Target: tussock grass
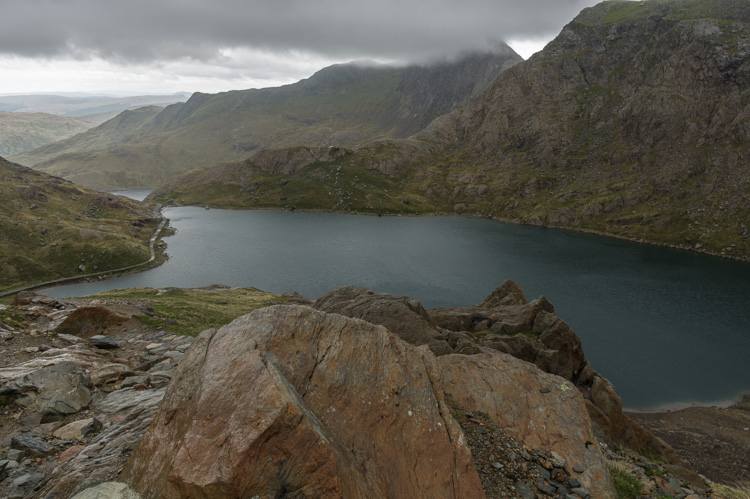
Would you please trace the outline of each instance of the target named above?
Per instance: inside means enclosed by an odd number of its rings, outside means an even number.
[[[729,486],[715,483],[712,484],[712,489],[716,492],[718,492],[728,499],[750,499],[750,482],[744,482],[733,486]]]
[[[634,466],[624,461],[614,460],[607,460],[607,467],[614,483],[617,494],[619,499],[637,499],[645,488],[641,478],[636,474]]]

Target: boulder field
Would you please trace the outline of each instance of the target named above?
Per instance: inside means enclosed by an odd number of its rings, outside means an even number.
[[[508,280],[479,305],[466,308],[426,310],[415,300],[352,287],[339,288],[313,302],[293,293],[279,297],[280,304],[255,310],[220,328],[203,331],[195,338],[175,336],[137,324],[137,310],[78,300],[75,305],[44,297],[27,297],[14,310],[34,313],[45,327],[30,339],[53,344],[19,348],[0,366],[0,393],[4,404],[0,437],[0,494],[10,497],[413,497],[504,497],[617,498],[607,460],[631,458],[645,469],[662,469],[634,453],[659,452],[682,478],[671,485],[672,496],[709,497],[708,485],[682,467],[669,447],[626,417],[613,387],[586,362],[580,341],[544,297],[528,302],[519,287]],[[4,346],[26,339],[24,330],[9,328]],[[646,487],[654,496],[668,492],[668,484],[653,481]],[[680,488],[692,479],[691,489]]]

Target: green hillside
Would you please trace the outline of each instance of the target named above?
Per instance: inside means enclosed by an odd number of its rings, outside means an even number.
[[[0,112],[0,156],[6,156],[37,148],[44,145],[71,137],[92,127],[94,124],[82,119],[62,117],[50,114],[40,113]]]
[[[150,255],[148,242],[160,221],[148,208],[138,202],[118,196],[97,192],[10,162],[0,158],[0,269],[0,291],[7,290],[60,278],[121,268],[147,261]]]

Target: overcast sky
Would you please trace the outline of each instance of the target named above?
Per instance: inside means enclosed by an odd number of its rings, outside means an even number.
[[[596,4],[596,0],[173,0],[0,0],[0,94],[42,92],[85,92],[147,94],[192,91],[213,92],[280,85],[295,82],[330,64],[360,59],[371,59],[384,62],[409,62],[430,60],[468,50],[486,48],[503,39],[525,58],[555,36],[583,8]]]

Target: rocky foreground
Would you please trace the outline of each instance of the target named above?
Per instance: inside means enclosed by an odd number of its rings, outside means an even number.
[[[478,306],[426,311],[416,300],[350,287],[339,288],[314,302],[291,293],[216,330],[211,328],[194,337],[175,335],[143,324],[154,311],[138,300],[59,300],[26,293],[0,311],[0,401],[0,496],[7,497],[143,497],[505,497],[616,498],[614,464],[636,478],[640,494],[649,497],[717,497],[708,484],[687,468],[670,447],[624,415],[615,389],[586,362],[580,341],[544,297],[528,302],[518,286],[508,281]]]

